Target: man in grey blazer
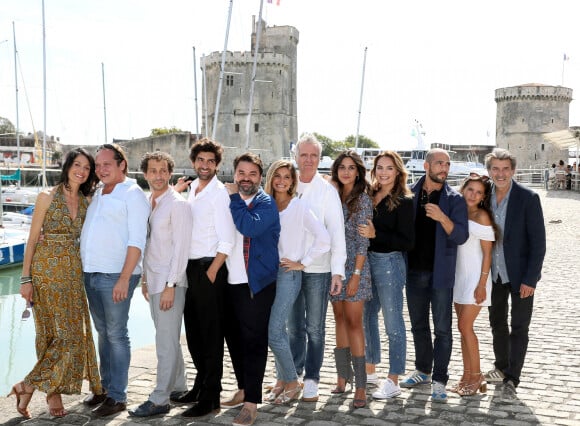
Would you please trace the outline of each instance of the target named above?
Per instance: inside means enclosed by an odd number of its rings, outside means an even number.
[[[486,168],[494,183],[492,191],[491,202],[495,221],[501,230],[501,237],[494,246],[492,267],[491,271],[493,284],[491,305],[489,309],[489,318],[493,336],[493,346],[495,358],[494,368],[486,374],[487,381],[493,383],[501,383],[501,400],[510,401],[516,399],[516,389],[519,384],[528,344],[528,333],[532,315],[535,289],[540,277],[546,249],[546,241],[544,219],[538,194],[519,184],[513,178],[516,167],[516,159],[508,150],[496,148],[485,159]],[[511,297],[511,331],[508,325],[508,301]]]

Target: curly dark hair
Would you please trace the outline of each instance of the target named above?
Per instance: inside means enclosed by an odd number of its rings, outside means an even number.
[[[344,199],[348,210],[348,217],[359,210],[359,198],[362,193],[369,193],[370,187],[368,182],[366,179],[366,168],[359,154],[352,150],[347,150],[340,153],[333,163],[331,169],[331,176],[332,180],[337,186],[341,200]],[[357,176],[352,191],[348,194],[344,194],[344,186],[340,181],[338,177],[338,170],[340,166],[345,158],[350,158],[355,163],[357,170]]]
[[[218,142],[213,140],[209,138],[202,138],[194,143],[191,147],[189,157],[192,163],[196,162],[197,155],[201,152],[207,152],[215,154],[216,166],[219,166],[222,160],[223,151],[223,147]]]

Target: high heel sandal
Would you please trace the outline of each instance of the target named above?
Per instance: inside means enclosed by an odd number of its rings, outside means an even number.
[[[284,389],[284,388],[283,384],[282,386],[276,386],[272,387],[272,388],[265,398],[266,402],[275,402],[279,395],[283,393]]]
[[[279,405],[287,404],[298,400],[302,391],[302,387],[299,383],[298,385],[288,390],[285,390],[279,394],[277,398],[275,399],[274,404]]]
[[[341,377],[337,378],[340,380],[341,379],[345,380],[345,383],[342,387],[337,380],[337,384],[333,390],[331,390],[331,394],[342,394],[347,392],[347,386],[350,385],[348,392],[352,391],[352,378],[349,378],[345,379]]]
[[[468,370],[465,370],[460,380],[454,384],[449,388],[449,391],[454,393],[458,393],[461,388],[465,386],[467,382],[467,381],[463,379],[471,374]]]
[[[56,393],[54,393],[46,396],[46,400],[49,410],[49,412],[50,416],[58,418],[64,417],[64,416],[68,415],[68,413],[65,409],[62,403],[61,395]],[[60,401],[60,405],[56,407],[52,406],[51,406],[50,402],[55,400],[57,397]]]
[[[356,394],[355,392],[355,397],[353,401],[353,406],[355,409],[364,408],[365,408],[367,404],[366,393],[366,388],[359,388],[363,391],[364,397],[365,398],[356,398]]]
[[[11,391],[7,397],[14,395],[16,396],[16,407],[17,411],[20,415],[26,419],[30,419],[31,415],[28,409],[28,405],[32,397],[34,391],[30,392],[26,392],[26,388],[24,382],[20,382],[12,387]],[[21,398],[25,395],[30,395],[23,409],[20,406]],[[20,391],[16,388],[19,386],[20,387]],[[25,398],[22,398],[23,403]]]
[[[465,385],[456,392],[461,396],[470,396],[475,395],[478,391],[481,393],[487,393],[487,383],[483,374],[481,373],[474,373],[471,375],[478,375],[479,377],[478,381],[470,384]]]

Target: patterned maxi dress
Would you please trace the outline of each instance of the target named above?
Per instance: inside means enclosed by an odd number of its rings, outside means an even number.
[[[368,194],[362,193],[359,197],[357,211],[349,215],[347,205],[343,203],[342,205],[345,224],[345,234],[347,257],[345,268],[345,273],[346,277],[343,283],[342,289],[340,294],[335,296],[331,296],[331,302],[344,301],[353,302],[370,300],[372,298],[371,275],[368,259],[365,259],[364,265],[361,271],[360,281],[358,289],[355,295],[351,297],[347,297],[346,292],[346,286],[355,268],[356,255],[362,255],[367,256],[367,251],[369,244],[369,240],[358,233],[358,224],[366,224],[368,219],[372,220],[373,214],[373,208],[372,201]]]
[[[88,379],[92,393],[101,394],[102,390],[93,340],[87,300],[84,288],[80,254],[79,239],[89,201],[80,193],[79,207],[77,216],[73,221],[69,213],[61,184],[57,188],[52,201],[46,213],[43,224],[43,241],[37,244],[33,258],[31,272],[33,279],[33,308],[36,332],[36,344],[37,362],[24,381],[33,387],[45,393],[80,394],[83,379]]]

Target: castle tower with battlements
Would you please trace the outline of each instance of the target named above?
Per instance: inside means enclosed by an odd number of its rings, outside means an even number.
[[[289,157],[290,143],[297,141],[297,46],[299,39],[299,34],[295,27],[287,26],[279,26],[267,27],[266,22],[262,21],[250,128],[249,149],[261,157],[266,167],[274,161],[283,157]],[[251,40],[251,50],[247,52],[226,52],[225,65],[215,138],[226,147],[221,169],[227,171],[232,167],[232,158],[245,151],[247,135],[246,127],[249,110],[249,100],[256,38],[258,26],[254,19]],[[210,136],[214,126],[216,101],[220,75],[222,52],[214,52],[202,59],[201,68],[205,67],[205,79],[204,84],[207,91],[207,102],[203,108],[203,133]],[[205,123],[206,107],[208,122]]]
[[[518,168],[540,168],[568,157],[568,153],[563,153],[543,138],[543,134],[569,128],[569,106],[572,99],[572,89],[559,86],[552,86],[532,83],[518,86],[496,89],[495,94],[495,100],[497,104],[496,121],[496,146],[507,149],[516,156],[518,163]]]

